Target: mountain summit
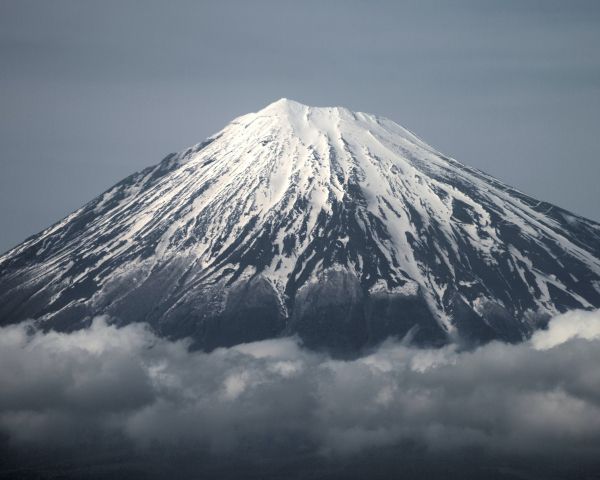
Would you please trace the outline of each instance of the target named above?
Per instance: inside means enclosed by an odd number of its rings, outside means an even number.
[[[519,342],[550,316],[570,308],[600,308],[600,225],[544,202],[537,201],[485,174],[446,157],[391,120],[338,107],[317,109],[283,98],[257,112],[239,117],[209,139],[123,180],[79,210],[0,257],[0,321],[5,324],[33,318],[49,328],[68,329],[84,327],[94,315],[108,314],[119,323],[146,321],[158,332],[169,337],[191,336],[199,348],[208,349],[289,334],[298,334],[307,346],[344,354],[357,352],[390,336],[405,337],[418,344],[437,345],[454,338],[468,343],[499,339]]]

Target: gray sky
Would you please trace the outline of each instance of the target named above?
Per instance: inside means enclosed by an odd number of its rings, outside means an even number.
[[[511,1],[249,1],[55,1],[0,0],[0,252],[5,250],[77,208],[125,176],[207,137],[238,115],[256,110],[283,96],[312,105],[337,105],[386,116],[410,129],[443,152],[487,172],[539,199],[545,200],[600,221],[600,1],[515,0]]]

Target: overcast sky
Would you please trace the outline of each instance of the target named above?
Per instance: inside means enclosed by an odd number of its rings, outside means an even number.
[[[600,2],[596,1],[378,1],[213,1],[48,1],[0,0],[0,251],[6,250],[85,203],[122,178],[212,134],[237,115],[257,110],[283,96],[316,106],[340,105],[389,117],[413,131],[442,152],[485,171],[539,199],[546,200],[593,219],[600,221]]]

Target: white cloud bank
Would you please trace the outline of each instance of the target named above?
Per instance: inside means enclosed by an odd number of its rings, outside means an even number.
[[[413,349],[390,341],[368,356],[350,361],[340,361],[302,349],[293,339],[268,340],[210,352],[189,352],[185,341],[172,342],[156,337],[141,323],[118,328],[97,317],[89,329],[70,333],[40,332],[25,324],[0,328],[0,430],[14,446],[76,443],[118,437],[141,447],[149,445],[182,445],[217,454],[239,450],[250,451],[302,449],[333,457],[351,455],[371,447],[390,447],[410,440],[433,452],[446,452],[464,447],[480,447],[489,452],[549,455],[599,456],[600,448],[600,312],[573,311],[553,318],[547,330],[536,333],[529,342],[518,345],[492,343],[470,352],[461,352],[452,346],[434,350]]]
[[[541,330],[535,333],[531,339],[531,343],[535,349],[542,350],[552,348],[573,339],[600,340],[600,316],[598,310],[590,311],[575,310],[563,314],[553,318],[550,322],[547,330]]]

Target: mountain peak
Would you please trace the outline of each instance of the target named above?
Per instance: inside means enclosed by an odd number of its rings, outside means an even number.
[[[363,112],[353,111],[341,106],[333,106],[325,107],[311,106],[286,98],[281,98],[256,112],[235,119],[234,123],[240,123],[246,126],[251,125],[257,118],[269,117],[280,123],[287,124],[295,136],[305,143],[311,145],[320,137],[341,138],[348,134],[351,129],[374,133],[376,131],[385,136],[389,135],[400,136],[413,145],[420,148],[433,151],[433,149],[411,132],[395,122],[387,118]],[[344,128],[347,132],[342,132],[339,128]],[[262,132],[269,129],[261,127]]]
[[[285,97],[283,97],[268,105],[264,108],[279,107],[287,107],[291,106],[298,107],[304,107],[308,108],[309,106],[301,103],[292,99],[289,99]]]
[[[333,107],[332,106],[326,107],[313,106],[307,105],[297,101],[289,99],[284,97],[279,99],[260,110],[257,114],[267,114],[271,115],[275,114],[298,115],[304,115],[309,113],[318,112],[325,115],[332,115],[341,112],[353,113],[346,108],[337,106]]]
[[[312,108],[308,106],[293,100],[283,97],[271,103],[262,109],[257,112],[259,114],[263,113],[270,114],[287,113],[296,112]]]

